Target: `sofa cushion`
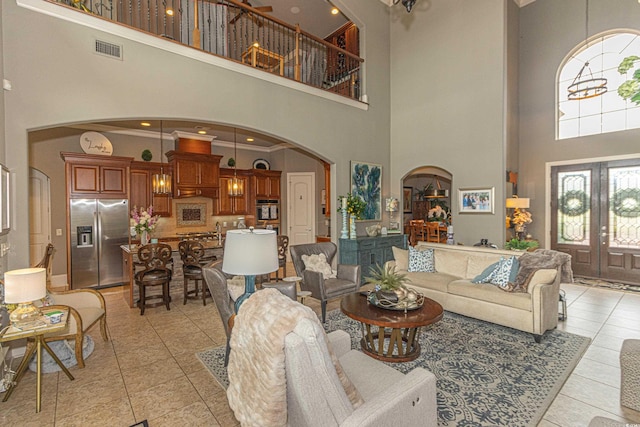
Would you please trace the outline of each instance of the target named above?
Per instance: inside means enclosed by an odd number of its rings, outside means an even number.
[[[408,272],[428,272],[432,273],[436,271],[434,263],[434,249],[418,250],[410,246],[409,249],[409,261]]]
[[[438,272],[445,273],[464,278],[467,278],[467,266],[470,255],[459,251],[443,249],[438,249],[435,253],[435,266]]]
[[[443,273],[408,272],[406,274],[409,281],[408,285],[416,289],[425,288],[445,293],[447,292],[447,287],[450,282],[461,279],[461,277]]]
[[[335,278],[336,274],[331,268],[327,261],[326,255],[323,253],[318,254],[308,255],[302,255],[302,260],[305,266],[305,269],[315,272],[319,272],[323,274],[324,279]]]
[[[448,292],[452,295],[456,295],[463,296],[468,298],[520,309],[530,311],[532,310],[531,303],[531,295],[527,293],[511,293],[505,292],[496,286],[488,283],[479,284],[475,284],[468,280],[463,279],[451,282],[448,286]]]
[[[400,248],[393,246],[392,249],[394,259],[396,263],[396,270],[408,270],[408,250]]]

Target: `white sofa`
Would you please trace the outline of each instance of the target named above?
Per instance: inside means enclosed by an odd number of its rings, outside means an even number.
[[[393,266],[400,273],[406,274],[410,282],[407,287],[415,289],[427,297],[440,303],[445,310],[534,334],[535,341],[539,343],[545,331],[555,328],[558,322],[558,306],[561,269],[538,269],[532,276],[526,292],[507,292],[492,284],[486,283],[475,284],[470,281],[491,264],[499,261],[501,257],[521,256],[523,252],[499,250],[480,247],[455,246],[434,243],[418,242],[416,249],[434,248],[435,273],[421,272],[408,272],[408,251],[393,247],[395,260],[387,263],[386,267]]]

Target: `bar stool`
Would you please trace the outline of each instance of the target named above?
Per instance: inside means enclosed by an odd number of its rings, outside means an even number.
[[[206,298],[211,295],[204,281],[202,267],[217,258],[214,256],[205,257],[205,250],[202,244],[196,241],[180,241],[178,247],[183,265],[183,293],[184,291],[183,305],[187,303],[187,299],[194,298],[198,298],[201,289],[203,305],[206,305]],[[195,289],[189,290],[189,280],[195,281]]]
[[[140,246],[138,250],[138,258],[140,262],[144,264],[144,269],[135,274],[135,282],[139,289],[140,297],[138,305],[143,316],[146,307],[155,307],[164,304],[169,311],[170,309],[170,302],[169,287],[172,275],[172,271],[167,266],[170,262],[172,255],[171,245],[159,243]],[[162,295],[146,295],[146,288],[150,286],[162,286]],[[148,300],[160,298],[163,301],[152,304],[147,304]]]

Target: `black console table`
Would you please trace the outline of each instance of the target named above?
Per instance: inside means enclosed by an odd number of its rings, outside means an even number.
[[[361,266],[361,283],[365,283],[365,278],[370,275],[370,268],[377,264],[382,266],[386,262],[393,259],[392,247],[395,246],[403,249],[407,249],[407,235],[403,234],[395,234],[391,235],[372,237],[359,237],[356,239],[339,239],[339,256],[340,264],[357,264]]]

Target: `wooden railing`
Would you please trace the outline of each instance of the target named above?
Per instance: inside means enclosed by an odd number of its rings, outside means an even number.
[[[44,0],[62,5],[183,44],[293,80],[355,99],[359,99],[362,63],[363,59],[343,49],[304,31],[300,28],[286,23],[235,0]]]

